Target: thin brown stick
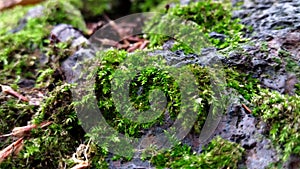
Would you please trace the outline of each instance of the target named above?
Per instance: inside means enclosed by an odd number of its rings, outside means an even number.
[[[247,113],[251,114],[252,113],[251,109],[244,104],[242,104],[242,106],[245,110]]]
[[[11,155],[11,154],[16,155],[22,150],[23,146],[24,139],[23,138],[19,138],[18,140],[8,146],[2,150],[0,152],[0,163],[4,161],[5,159]]]
[[[27,98],[24,96],[15,91],[9,86],[4,85],[0,85],[2,87],[2,91],[6,93],[7,94],[11,95],[23,101],[27,102],[29,101],[28,98]]]

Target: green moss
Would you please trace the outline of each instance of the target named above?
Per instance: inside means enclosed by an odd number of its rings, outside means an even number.
[[[25,7],[17,6],[12,9],[4,11],[3,10],[0,14],[1,21],[0,19],[0,34],[2,35],[12,29],[18,26],[18,22],[27,12],[30,7]]]
[[[232,68],[227,68],[223,70],[226,72],[226,78],[227,86],[231,88],[236,89],[238,93],[242,95],[246,100],[251,101],[252,98],[258,94],[259,90],[259,80],[251,77],[251,74],[248,74],[242,73]]]
[[[137,123],[125,118],[119,113],[114,104],[111,91],[111,79],[115,76],[115,72],[120,64],[127,58],[127,53],[123,51],[109,50],[102,55],[101,67],[98,72],[96,90],[96,94],[99,101],[98,105],[100,110],[108,123],[120,132],[128,134],[129,136],[140,137],[142,129],[147,129],[157,124],[163,125],[164,120],[162,115],[155,120],[147,123]],[[130,101],[134,108],[140,111],[145,111],[150,109],[149,98],[150,92],[157,89],[163,92],[167,99],[167,109],[172,119],[175,119],[179,113],[181,106],[181,96],[178,84],[175,81],[174,77],[170,76],[170,72],[152,67],[147,67],[137,74],[134,79],[130,84],[130,91],[129,95],[131,100]],[[194,75],[199,86],[199,95],[203,100],[200,105],[196,106],[198,113],[198,120],[194,127],[197,132],[204,122],[208,112],[209,104],[208,104],[212,97],[212,92],[210,86],[210,80],[207,69],[197,66],[190,65],[189,69]],[[130,56],[135,60],[144,55],[140,53],[136,56]],[[123,111],[131,111],[130,106],[127,110]],[[142,88],[142,92],[138,91]]]
[[[81,30],[85,32],[86,28],[85,23],[81,14],[79,10],[70,3],[69,0],[65,1],[61,0],[51,0],[53,1],[48,1],[42,6],[45,6],[44,17],[41,18],[42,22],[40,23],[44,23],[47,25],[55,25],[63,23],[72,25],[72,26]]]
[[[239,145],[235,143],[230,142],[220,138],[219,136],[211,141],[204,149],[201,154],[197,154],[192,152],[190,147],[186,145],[182,145],[180,144],[165,152],[156,154],[151,158],[151,162],[158,168],[180,168],[184,169],[188,168],[190,169],[205,168],[219,169],[224,168],[238,168],[238,164],[239,160],[241,160],[244,149]]]
[[[0,25],[8,24],[9,26],[5,29],[0,31],[0,68],[1,66],[0,77],[1,81],[6,81],[6,83],[12,83],[18,77],[35,78],[35,71],[37,67],[38,58],[42,55],[41,51],[45,49],[48,44],[46,40],[49,36],[51,28],[56,24],[63,23],[70,24],[84,31],[86,30],[84,21],[82,19],[80,12],[66,1],[56,0],[48,1],[42,4],[45,8],[43,16],[38,18],[29,19],[27,23],[23,29],[15,33],[10,33],[6,31],[8,31],[16,26],[19,18],[29,9],[27,8],[21,8],[18,12],[14,9],[2,12],[0,17],[1,17]],[[10,17],[17,20],[11,21],[9,19]]]
[[[70,158],[83,137],[84,133],[80,126],[75,112],[71,104],[70,92],[69,85],[64,85],[58,84],[59,86],[52,91],[44,102],[41,104],[39,110],[26,104],[15,103],[8,99],[6,106],[1,105],[0,113],[5,124],[1,125],[1,132],[9,133],[13,127],[26,126],[29,121],[35,124],[38,124],[43,121],[52,121],[51,125],[43,129],[36,129],[31,132],[30,137],[26,137],[24,147],[17,157],[9,158],[0,164],[0,168],[40,168],[46,166],[49,168],[58,168],[63,166],[67,163],[67,159]],[[1,143],[1,149],[8,145],[12,140],[8,138],[5,142]]]
[[[131,11],[134,12],[147,12],[154,8],[156,8],[158,4],[165,3],[161,0],[141,0],[143,1],[138,0],[134,0],[131,5]]]
[[[173,18],[179,17],[184,20],[191,21],[197,23],[196,29],[193,31],[197,30],[197,34],[202,33],[206,39],[208,39],[215,46],[219,48],[224,48],[230,46],[237,46],[238,43],[242,41],[242,29],[245,27],[236,19],[231,19],[231,11],[232,9],[229,2],[219,2],[208,0],[210,1],[201,1],[184,6],[177,5],[167,11],[167,16],[170,18],[175,17]],[[181,25],[187,24],[185,22],[172,24],[172,22],[161,21],[161,17],[157,16],[151,21],[147,25],[145,29],[147,31],[155,29],[154,33],[149,35],[150,42],[150,46],[162,45],[165,40],[169,38],[164,35],[160,33],[160,30],[165,30],[172,29],[172,26],[181,26],[182,28],[182,30],[178,30],[176,35],[177,37],[189,35],[189,38],[195,40],[182,41],[179,43],[192,44],[189,42],[195,41],[201,37],[193,35],[194,32],[187,32],[185,26]],[[214,32],[227,36],[224,41],[217,39],[210,38],[208,34]],[[179,44],[177,49],[187,49]]]
[[[300,155],[300,132],[299,127],[300,123],[299,118],[300,120],[300,97],[297,95],[293,96],[283,95],[275,91],[270,91],[266,89],[261,89],[257,96],[254,97],[252,101],[258,106],[253,110],[254,115],[261,117],[270,127],[268,134],[271,139],[278,149],[283,149],[283,159],[286,161],[291,154],[295,154]]]

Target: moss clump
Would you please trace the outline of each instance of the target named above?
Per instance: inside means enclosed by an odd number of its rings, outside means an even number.
[[[225,140],[219,137],[217,137],[210,142],[205,148],[202,153],[198,155],[192,152],[190,147],[183,145],[178,145],[167,151],[163,153],[160,153],[152,157],[151,160],[152,164],[159,168],[183,168],[181,169],[190,168],[190,169],[205,168],[219,169],[224,168],[238,168],[238,164],[239,160],[241,160],[244,150],[240,145]]]
[[[10,124],[5,124],[6,128],[8,125],[10,128],[22,126],[26,126],[29,121],[36,124],[40,123],[42,121],[52,121],[53,123],[45,129],[36,129],[31,132],[30,137],[25,137],[24,147],[17,157],[11,157],[0,164],[0,168],[40,168],[46,166],[49,168],[57,168],[66,162],[66,159],[70,157],[80,142],[80,140],[83,136],[83,131],[79,131],[80,127],[75,113],[70,105],[70,92],[67,85],[62,85],[49,94],[50,96],[40,107],[39,109],[27,109],[31,107],[25,104],[21,107],[15,106],[19,104],[13,105],[14,114],[23,113],[18,115],[20,117],[9,116],[10,112],[2,112],[5,108],[5,106],[1,106],[1,116],[6,116],[2,118],[5,122],[15,121]],[[8,133],[6,129],[1,129],[1,133],[4,132]],[[1,144],[1,150],[5,145]],[[27,112],[25,119],[23,115]],[[7,142],[12,140],[6,139]],[[36,113],[32,112],[35,110]]]
[[[43,3],[44,9],[44,13],[41,17],[29,19],[28,20],[24,28],[17,32],[13,33],[7,32],[12,28],[16,26],[17,20],[13,22],[8,23],[10,17],[15,19],[19,19],[29,8],[22,9],[19,11],[12,10],[4,11],[1,15],[1,24],[9,24],[9,28],[0,31],[0,66],[1,70],[0,73],[0,77],[1,81],[5,81],[7,83],[13,83],[16,78],[25,77],[23,78],[35,79],[35,70],[37,67],[38,59],[41,55],[42,51],[48,46],[47,39],[49,36],[51,28],[55,25],[61,23],[71,24],[76,27],[85,31],[85,24],[81,16],[80,12],[66,1],[58,0],[54,0]],[[15,14],[10,13],[15,12]]]
[[[286,160],[291,154],[295,154],[300,155],[300,131],[299,127],[300,123],[299,118],[300,120],[300,97],[297,95],[293,96],[283,95],[275,91],[270,91],[266,89],[261,89],[257,96],[255,96],[252,101],[258,106],[253,110],[254,114],[261,117],[270,127],[268,134],[273,142],[278,148],[283,150],[283,159]]]
[[[190,5],[184,6],[176,5],[175,7],[171,8],[167,11],[167,14],[170,18],[175,17],[179,17],[184,20],[191,21],[197,23],[197,32],[201,32],[213,45],[219,48],[222,48],[230,46],[237,46],[238,42],[242,41],[242,29],[245,27],[236,19],[232,19],[230,2],[218,2],[210,0],[208,1],[201,1],[188,4]],[[146,30],[148,31],[152,29],[167,29],[170,27],[170,23],[160,22],[160,17],[156,17],[154,20],[147,24]],[[154,33],[149,35],[151,46],[162,45],[165,40],[168,39],[165,35],[156,30],[157,34]],[[221,34],[223,34],[227,37],[223,40],[212,38],[208,34],[214,32]],[[176,33],[181,33],[185,36],[194,32],[187,32],[183,29]],[[181,49],[187,49],[179,44],[176,50]],[[199,38],[198,36],[194,37],[191,34],[190,38]],[[179,43],[187,44],[191,44],[184,41]],[[178,26],[187,23],[183,22],[178,24]]]
[[[98,105],[100,110],[108,123],[121,133],[136,137],[140,137],[142,133],[143,129],[148,129],[156,125],[164,125],[164,114],[163,114],[153,121],[145,123],[134,122],[122,116],[116,107],[112,95],[112,86],[111,81],[115,75],[115,73],[119,68],[126,70],[123,66],[119,67],[121,64],[127,57],[127,52],[115,50],[110,50],[101,55],[101,65],[97,74],[96,96],[99,101]],[[179,77],[172,77],[168,71],[168,70],[159,69],[154,67],[146,67],[133,78],[130,84],[130,93],[129,91],[130,102],[136,110],[142,112],[150,109],[149,98],[150,92],[157,89],[163,92],[167,100],[166,108],[170,117],[174,120],[180,112],[180,108],[182,108],[181,101],[182,97],[177,83],[174,78],[181,78]],[[201,128],[207,115],[209,108],[209,103],[212,98],[212,92],[210,88],[210,79],[208,75],[208,71],[204,68],[190,65],[188,69],[192,72],[196,79],[195,83],[199,84],[198,87],[199,93],[198,97],[202,98],[202,102],[194,108],[198,111],[198,119],[196,128]],[[148,53],[140,53],[137,55],[133,54],[129,56],[135,60],[143,57]],[[131,111],[131,105],[124,112]]]
[[[249,74],[242,73],[237,71],[232,68],[227,68],[223,70],[226,72],[226,82],[227,86],[231,88],[236,89],[238,93],[242,95],[246,100],[251,101],[253,97],[257,95],[259,92],[259,80],[251,77],[251,75]]]

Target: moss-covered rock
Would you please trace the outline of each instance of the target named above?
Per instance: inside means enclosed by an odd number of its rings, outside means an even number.
[[[239,42],[243,41],[242,37],[243,33],[244,25],[240,24],[238,19],[232,19],[231,12],[232,8],[229,2],[220,2],[214,1],[208,0],[210,1],[201,1],[197,2],[184,6],[178,4],[174,7],[169,8],[166,13],[169,18],[173,18],[179,17],[184,20],[189,21],[195,22],[197,25],[196,30],[200,32],[215,46],[219,48],[222,48],[230,46],[235,47]],[[146,31],[150,31],[152,29],[156,30],[152,32],[158,32],[149,35],[150,42],[150,46],[162,45],[165,40],[169,38],[164,35],[165,34],[160,34],[159,30],[164,30],[168,28],[172,22],[161,21],[161,17],[157,17],[150,21],[145,28]],[[183,49],[188,52],[192,52],[185,46],[181,45],[187,42],[178,42],[182,44],[176,45],[174,50]],[[199,36],[194,37],[191,33],[186,31],[182,25],[183,29],[178,31],[179,34],[189,34],[191,38],[195,38],[195,42]],[[177,22],[178,26],[183,23],[178,23]],[[189,42],[186,44],[190,44]]]
[[[154,121],[147,123],[136,123],[123,117],[118,111],[115,106],[111,91],[112,88],[111,81],[114,76],[116,71],[121,68],[125,69],[121,64],[127,58],[127,51],[110,50],[102,54],[100,64],[102,65],[98,71],[96,81],[96,95],[99,101],[98,105],[105,118],[110,125],[115,127],[119,132],[128,134],[129,136],[140,137],[143,130],[148,129],[159,124],[160,125],[165,125],[164,113]],[[170,72],[153,67],[148,67],[144,69],[134,77],[130,85],[130,94],[129,92],[130,101],[136,109],[142,112],[147,110],[150,108],[149,99],[149,95],[152,90],[157,89],[163,91],[167,99],[167,111],[169,116],[174,120],[180,112],[182,95],[181,95],[178,84],[175,80],[181,77],[172,77]],[[195,127],[197,129],[203,125],[209,109],[209,103],[212,98],[213,93],[210,87],[210,79],[207,69],[196,65],[189,65],[188,68],[193,74],[196,79],[197,84],[199,84],[199,92],[197,97],[199,97],[203,100],[197,110],[198,114],[198,120]],[[130,54],[131,61],[134,62],[140,58],[144,58],[147,52],[138,52],[135,54]],[[131,109],[129,108],[123,111],[131,111]]]
[[[34,79],[36,75],[36,70],[38,63],[43,51],[49,44],[48,38],[50,35],[50,31],[53,26],[60,23],[65,23],[70,24],[84,31],[87,29],[79,11],[66,1],[56,0],[52,1],[48,1],[42,4],[43,8],[43,14],[40,16],[32,18],[26,18],[25,26],[20,30],[15,33],[8,32],[17,26],[18,21],[26,12],[30,8],[17,8],[1,13],[1,25],[9,25],[0,31],[0,62],[1,72],[0,78],[2,82],[9,83],[5,80],[10,80],[10,84],[16,81],[21,77]],[[12,17],[15,20],[11,20]]]
[[[217,137],[210,142],[204,149],[202,153],[200,154],[193,153],[190,147],[186,145],[182,145],[180,144],[165,152],[154,155],[151,159],[152,163],[158,168],[180,168],[184,169],[187,168],[191,169],[204,168],[218,169],[225,168],[238,168],[238,163],[242,158],[244,150],[241,146],[235,143],[230,142],[219,137]]]
[[[270,128],[269,129],[268,135],[275,145],[277,145],[278,150],[282,149],[283,153],[282,159],[287,160],[291,154],[300,155],[300,133],[299,128],[300,120],[299,122],[300,116],[300,106],[299,108],[300,99],[298,95],[292,96],[287,95],[283,95],[275,91],[270,91],[266,89],[261,89],[259,93],[253,98],[253,102],[257,105],[253,112],[254,114],[259,116],[267,123]]]

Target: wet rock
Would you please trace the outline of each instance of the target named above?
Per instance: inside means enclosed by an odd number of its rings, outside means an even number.
[[[33,88],[35,84],[35,80],[31,79],[22,79],[18,82],[18,86],[21,88]]]
[[[267,47],[267,52],[266,49],[262,49],[262,45],[248,46],[250,45],[242,46],[240,51],[234,51],[230,53],[229,57],[224,59],[223,63],[232,67],[235,67],[242,72],[247,74],[251,74],[253,78],[259,79],[263,87],[266,87],[273,90],[276,90],[281,93],[293,94],[295,89],[295,85],[298,81],[296,76],[291,73],[286,71],[286,66],[287,64],[282,56],[280,56],[279,51],[281,48],[281,44],[274,44],[275,42]],[[276,48],[276,46],[280,46],[280,48]]]
[[[262,84],[267,87],[272,89],[277,90],[281,93],[284,93],[285,83],[287,79],[287,75],[280,75],[272,79],[266,78],[263,79]]]
[[[67,82],[70,83],[76,82],[79,78],[80,76],[86,68],[85,69],[84,65],[80,63],[85,60],[94,58],[95,54],[95,51],[91,49],[87,49],[81,48],[76,53],[69,57],[64,61],[62,62],[61,67],[61,68],[63,71]]]
[[[295,155],[291,155],[291,156],[288,161],[284,163],[283,168],[292,169],[299,169],[300,167],[300,156]]]
[[[218,54],[217,53],[216,48],[204,48],[201,52],[200,54],[186,54],[181,50],[180,50],[173,52],[169,50],[158,50],[149,53],[150,56],[155,55],[160,55],[166,59],[167,65],[171,65],[177,67],[178,67],[190,64],[194,64],[202,66],[206,66],[211,64],[213,63],[217,63],[222,64],[221,60],[225,58],[222,55]]]
[[[296,76],[297,75],[291,74],[290,73],[287,77],[287,79],[285,83],[285,87],[284,90],[285,94],[294,95],[295,93],[295,85],[299,82]]]
[[[149,162],[150,161],[142,161],[142,160],[138,158],[135,158],[133,159],[129,162],[124,162],[123,164],[123,162],[119,160],[120,161],[109,161],[110,167],[110,169],[153,169],[155,168],[151,166]]]

